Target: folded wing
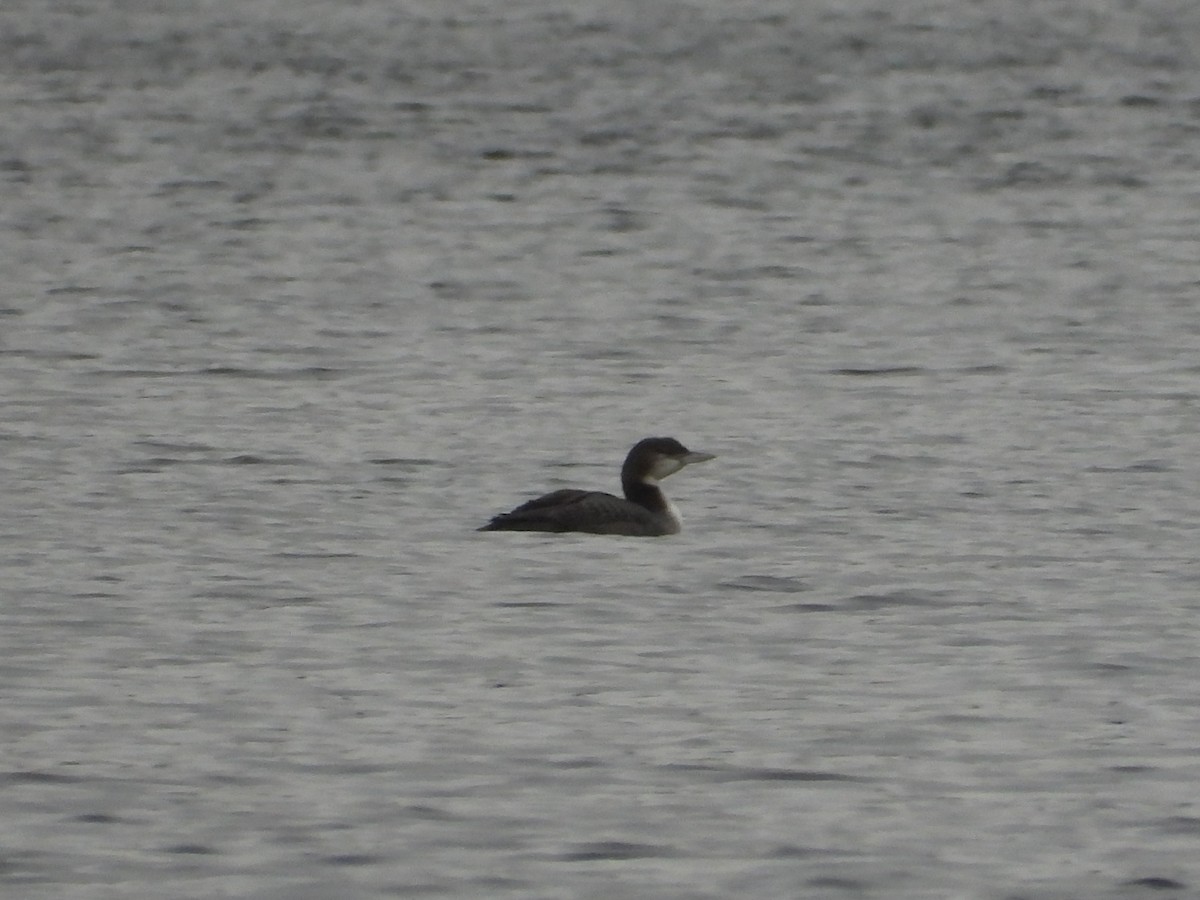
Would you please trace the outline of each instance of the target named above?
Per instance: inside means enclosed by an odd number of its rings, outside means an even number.
[[[662,526],[649,512],[636,504],[608,493],[569,489],[561,489],[524,503],[510,512],[498,515],[480,530],[490,531],[503,530],[553,532],[582,532],[599,534],[656,535],[663,533]]]

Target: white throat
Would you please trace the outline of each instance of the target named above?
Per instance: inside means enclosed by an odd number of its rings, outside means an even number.
[[[666,514],[673,524],[676,533],[682,530],[682,520],[680,512],[673,502],[664,493],[664,499],[666,506]]]

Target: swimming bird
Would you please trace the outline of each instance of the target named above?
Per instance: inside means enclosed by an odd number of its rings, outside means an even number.
[[[622,468],[621,477],[624,499],[605,492],[565,489],[556,490],[492,518],[480,531],[513,531],[574,532],[636,536],[660,536],[678,533],[681,529],[681,520],[678,512],[659,487],[659,481],[688,465],[714,459],[714,454],[690,451],[674,438],[652,437],[641,440],[629,451]]]

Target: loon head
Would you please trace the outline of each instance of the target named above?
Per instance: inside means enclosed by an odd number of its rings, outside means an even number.
[[[630,451],[625,461],[622,471],[622,482],[638,482],[653,484],[689,465],[714,459],[716,455],[695,451],[690,451],[676,439],[667,437],[651,437],[639,441]]]

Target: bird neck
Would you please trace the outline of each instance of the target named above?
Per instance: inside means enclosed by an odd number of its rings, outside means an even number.
[[[622,478],[622,485],[626,499],[654,513],[660,514],[669,511],[669,504],[664,494],[656,482],[649,482],[640,479]]]

